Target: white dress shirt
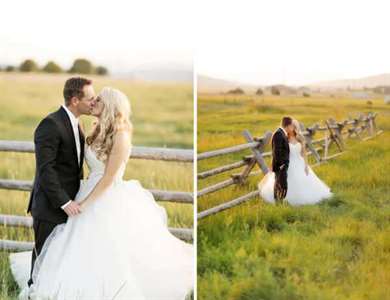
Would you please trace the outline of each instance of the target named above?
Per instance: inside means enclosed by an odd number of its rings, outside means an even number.
[[[78,118],[64,105],[62,105],[62,106],[66,112],[71,122],[72,127],[74,135],[76,146],[77,152],[78,162],[80,165],[80,155],[81,149],[80,142],[78,125],[79,123],[79,118]],[[60,207],[63,209],[73,200],[69,200],[67,203]]]

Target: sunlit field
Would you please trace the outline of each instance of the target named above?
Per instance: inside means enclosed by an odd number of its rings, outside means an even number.
[[[104,86],[109,86],[117,88],[124,92],[129,98],[132,106],[132,120],[134,128],[133,144],[137,146],[148,146],[193,149],[193,96],[191,84],[176,83],[153,83],[139,82],[101,77],[92,77],[96,93]],[[0,73],[0,140],[19,140],[32,141],[34,130],[41,119],[49,113],[58,109],[63,102],[62,91],[64,83],[69,75],[53,75],[35,74],[31,75]],[[130,159],[126,170],[125,179],[138,179],[145,188],[192,192],[193,186],[193,163],[184,163],[140,160]],[[33,180],[35,168],[34,154],[0,152],[0,179]],[[0,190],[0,213],[26,216],[29,192]],[[186,204],[160,203],[168,209],[169,227],[185,227],[189,228],[193,226],[193,206]],[[18,291],[9,269],[7,252],[0,252],[0,299],[12,299],[16,297]],[[11,228],[0,226],[0,239],[33,241],[32,229]],[[87,133],[94,118],[83,116],[82,119]]]
[[[390,207],[390,181],[389,177],[390,153],[390,106],[378,98],[369,104],[364,100],[325,98],[270,97],[213,95],[198,95],[198,153],[246,143],[241,131],[248,129],[253,136],[261,136],[268,130],[274,130],[279,126],[281,118],[286,115],[296,118],[307,126],[323,121],[330,117],[340,121],[359,112],[375,111],[379,113],[376,124],[385,132],[373,139],[361,141],[355,138],[346,140],[347,148],[345,153],[314,169],[318,176],[330,186],[335,195],[329,200],[317,205],[300,207],[276,206],[265,203],[259,196],[242,205],[198,221],[198,300],[257,299],[390,299]],[[245,185],[230,187],[198,199],[198,212],[255,190],[262,175],[255,175]],[[200,161],[197,168],[199,172],[239,160],[248,152],[243,152]],[[229,172],[204,180],[197,180],[199,189],[228,178]],[[319,132],[314,138],[323,137]],[[239,173],[238,169],[229,173]],[[271,150],[268,144],[266,151]]]

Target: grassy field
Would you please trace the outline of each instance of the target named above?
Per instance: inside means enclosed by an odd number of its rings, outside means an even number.
[[[193,105],[192,86],[188,84],[166,84],[135,82],[98,77],[93,78],[96,93],[104,86],[111,86],[119,89],[127,94],[131,102],[133,113],[132,120],[134,127],[134,136],[133,145],[186,148],[192,149],[193,137]],[[0,140],[32,140],[34,130],[40,120],[47,114],[57,109],[62,103],[62,89],[67,76],[63,75],[53,76],[40,74],[36,75],[6,74],[0,72]],[[129,160],[125,176],[126,179],[138,179],[144,187],[162,189],[184,191],[193,191],[193,164],[184,163],[138,160]],[[0,156],[0,178],[7,179],[32,180],[34,174],[35,162],[33,154],[9,153],[2,152]],[[0,214],[26,215],[27,199],[29,193],[25,192],[0,190]],[[164,204],[168,211],[169,217],[169,225],[173,227],[193,227],[193,206],[182,204]],[[17,287],[10,272],[7,258],[8,254],[0,251],[0,299],[13,299],[17,294]],[[32,230],[0,227],[0,239],[21,240],[33,240]],[[83,122],[88,130],[93,119],[92,117],[83,117]]]
[[[327,183],[335,194],[333,198],[318,205],[301,207],[275,206],[256,198],[240,206],[202,220],[198,224],[198,300],[323,299],[390,299],[390,200],[390,181],[389,177],[390,155],[390,105],[383,104],[383,100],[373,100],[372,106],[361,100],[312,98],[198,95],[198,153],[234,145],[245,142],[241,132],[246,128],[255,136],[262,136],[266,130],[273,130],[278,127],[282,116],[289,115],[301,121],[307,126],[330,117],[341,120],[358,112],[375,111],[379,113],[378,126],[386,131],[381,135],[367,141],[348,140],[346,153],[314,169],[317,175]],[[261,176],[254,176],[243,186],[231,187],[198,199],[198,212],[255,190]],[[241,159],[243,152],[199,162],[198,172]],[[210,179],[198,181],[198,189],[227,178],[229,173]]]

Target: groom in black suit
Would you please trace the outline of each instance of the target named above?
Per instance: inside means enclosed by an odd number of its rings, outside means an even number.
[[[35,243],[32,255],[30,278],[28,282],[29,287],[33,282],[31,277],[36,257],[40,254],[45,241],[56,225],[67,222],[68,216],[74,216],[82,212],[79,205],[74,200],[80,186],[80,179],[83,179],[83,159],[85,138],[78,122],[79,115],[89,115],[94,104],[95,94],[90,80],[79,77],[74,77],[66,81],[63,92],[65,103],[57,111],[50,114],[41,121],[35,131],[34,137],[36,164],[36,172],[27,212],[31,212],[33,219],[33,226]]]
[[[287,193],[287,172],[289,164],[289,148],[288,133],[291,133],[293,130],[292,118],[288,117],[283,117],[281,124],[281,127],[277,129],[273,135],[272,140],[272,170],[275,174],[274,197],[276,203],[282,202],[285,197]]]

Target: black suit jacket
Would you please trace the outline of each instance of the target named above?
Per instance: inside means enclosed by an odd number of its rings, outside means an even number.
[[[27,211],[31,213],[34,218],[48,221],[59,224],[67,221],[67,215],[60,207],[70,200],[74,200],[80,186],[80,181],[83,177],[84,136],[79,126],[80,152],[80,165],[78,162],[76,145],[73,131],[69,117],[62,106],[58,111],[50,114],[41,121],[35,131],[34,137],[36,164],[36,171],[33,186]]]
[[[289,161],[289,154],[290,152],[288,139],[286,135],[280,127],[274,134],[272,138],[272,171],[274,172],[278,172],[282,170],[286,170],[288,169]],[[281,168],[282,165],[284,165],[282,169]]]

